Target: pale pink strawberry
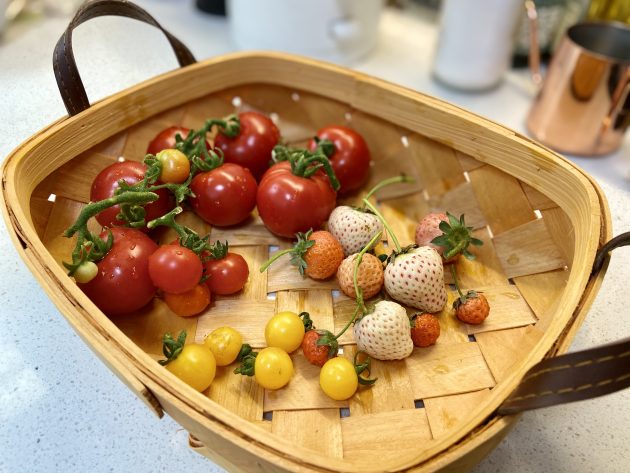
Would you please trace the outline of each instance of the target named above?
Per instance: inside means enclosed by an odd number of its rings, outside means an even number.
[[[421,219],[416,228],[415,241],[418,246],[429,246],[433,248],[441,255],[443,255],[444,247],[430,243],[433,239],[443,234],[442,230],[438,227],[441,221],[449,222],[446,213],[441,213],[431,212]]]
[[[389,295],[395,300],[403,304],[428,312],[433,313],[441,311],[447,302],[447,294],[444,282],[443,267],[442,259],[435,249],[425,246],[411,249],[396,256],[393,261],[389,262],[384,272],[384,286]]]
[[[381,360],[399,360],[407,357],[413,352],[413,343],[410,333],[410,322],[404,307],[392,301],[381,301],[376,304],[373,312],[362,317],[354,326],[354,335],[358,350],[364,351],[373,358]]]
[[[341,243],[345,256],[357,253],[368,244],[374,235],[383,230],[383,226],[379,219],[374,214],[357,210],[348,206],[339,206],[334,209],[329,218],[328,223],[328,231]]]

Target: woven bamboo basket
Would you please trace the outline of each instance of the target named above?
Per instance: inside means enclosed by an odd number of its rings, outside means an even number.
[[[596,251],[610,236],[610,219],[604,197],[594,182],[569,162],[526,137],[440,100],[346,69],[284,54],[248,53],[218,57],[175,70],[95,103],[80,113],[59,120],[18,147],[4,163],[2,184],[3,210],[14,241],[27,265],[74,329],[92,349],[158,416],[165,411],[191,433],[191,446],[230,471],[288,472],[463,471],[474,465],[502,439],[518,416],[497,414],[497,409],[536,362],[566,350],[596,293],[605,269],[590,274]],[[268,232],[257,217],[236,228],[210,228],[188,211],[182,216],[190,226],[216,240],[228,240],[234,251],[244,256],[251,270],[245,289],[235,296],[218,298],[199,318],[177,318],[159,298],[137,314],[109,319],[80,291],[59,262],[68,259],[74,242],[61,236],[88,200],[91,181],[100,170],[117,159],[142,160],[147,143],[158,131],[173,124],[196,128],[209,116],[222,116],[250,108],[274,115],[285,141],[300,145],[324,124],[347,124],[365,136],[374,159],[370,184],[402,172],[415,178],[415,183],[387,188],[377,195],[377,204],[404,245],[413,242],[415,223],[430,209],[447,209],[457,215],[463,213],[485,245],[476,250],[476,260],[456,262],[464,286],[484,290],[492,306],[491,315],[481,326],[460,325],[448,307],[439,315],[442,334],[435,346],[417,350],[405,361],[374,363],[372,373],[379,382],[344,402],[328,400],[318,387],[318,368],[307,364],[300,352],[292,355],[296,373],[286,388],[272,392],[260,388],[253,379],[234,375],[231,366],[219,371],[216,380],[205,393],[197,393],[157,364],[163,333],[186,329],[198,341],[215,328],[226,324],[237,328],[254,347],[264,347],[264,324],[278,310],[309,311],[318,327],[334,330],[344,325],[353,310],[352,301],[339,293],[335,279],[321,283],[303,278],[283,260],[263,275],[256,270],[275,248],[288,246]],[[341,340],[345,357],[355,350],[350,332]]]

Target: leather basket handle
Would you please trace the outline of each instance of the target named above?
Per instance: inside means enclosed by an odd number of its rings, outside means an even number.
[[[611,344],[543,360],[529,370],[515,390],[496,411],[500,415],[509,415],[528,410],[597,397],[630,387],[630,337]],[[592,273],[597,273],[609,257],[609,252],[618,247],[630,245],[630,231],[612,239],[597,251]]]
[[[167,31],[150,15],[143,9],[136,5],[125,0],[90,0],[82,4],[55,46],[53,57],[53,67],[57,83],[61,96],[69,115],[73,116],[89,108],[90,104],[82,81],[78,71],[73,53],[72,42],[72,33],[75,28],[86,21],[96,17],[105,16],[120,16],[139,20],[156,27],[165,35],[174,51],[180,66],[184,67],[196,62],[195,58],[187,47]]]

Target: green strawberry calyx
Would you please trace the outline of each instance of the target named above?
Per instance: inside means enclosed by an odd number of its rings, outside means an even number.
[[[472,236],[472,227],[466,226],[463,213],[459,218],[447,212],[448,222],[444,221],[440,221],[439,228],[443,233],[439,236],[433,239],[431,243],[444,248],[443,257],[447,260],[459,254],[463,254],[468,260],[472,260],[476,257],[468,251],[469,245],[481,246],[483,241]]]

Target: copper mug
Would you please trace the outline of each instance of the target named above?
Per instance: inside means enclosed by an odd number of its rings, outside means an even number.
[[[630,28],[622,23],[600,22],[577,24],[568,29],[553,57],[542,87],[530,111],[527,121],[528,130],[537,140],[560,152],[575,155],[603,155],[617,150],[621,145],[624,133],[630,122]]]

